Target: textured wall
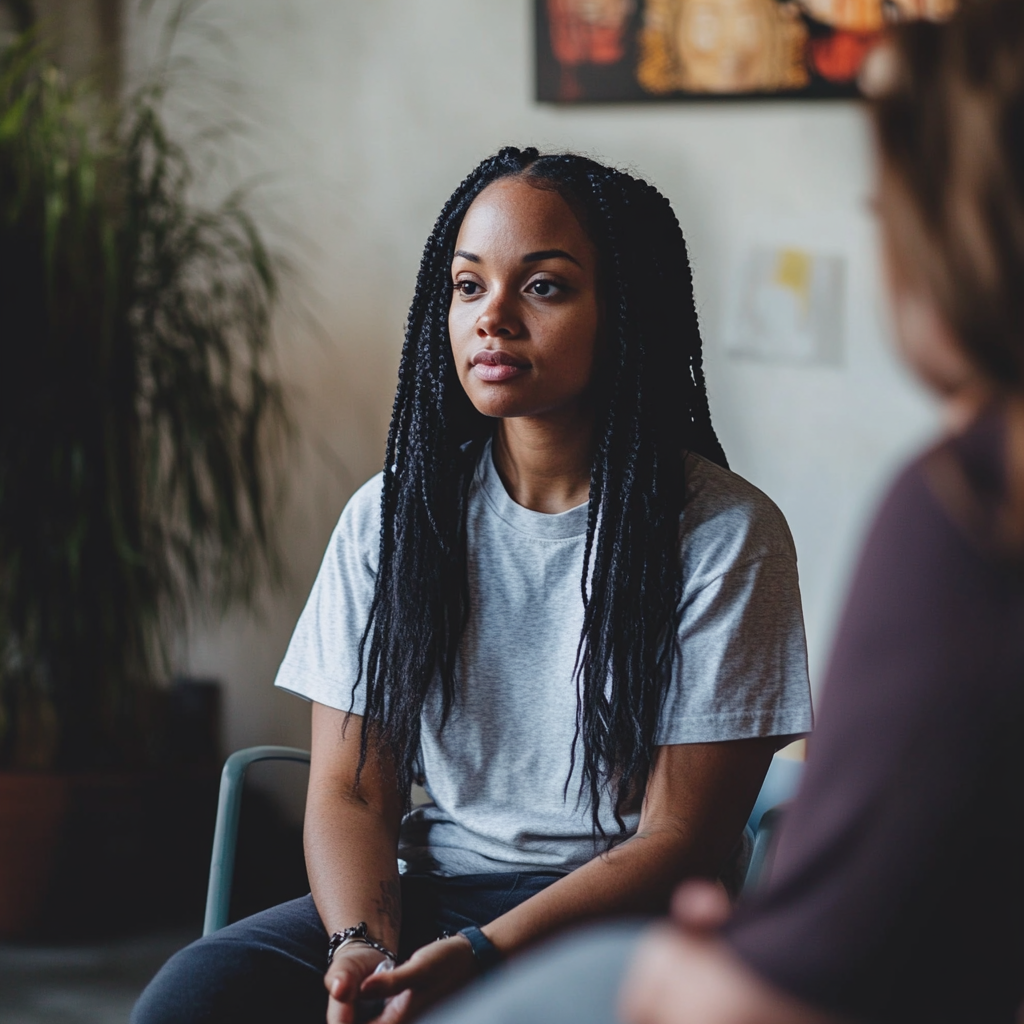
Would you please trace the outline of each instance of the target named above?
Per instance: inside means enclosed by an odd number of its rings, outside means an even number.
[[[889,353],[867,205],[871,185],[870,147],[864,115],[856,105],[783,103],[558,109],[532,103],[529,0],[210,0],[203,9],[205,43],[194,25],[182,38],[180,51],[195,55],[178,94],[211,118],[230,110],[247,124],[218,180],[224,184],[261,177],[255,194],[266,228],[293,254],[294,266],[278,328],[283,364],[296,401],[302,436],[291,464],[292,496],[284,521],[291,580],[260,620],[239,616],[198,630],[181,657],[196,672],[220,674],[229,684],[228,743],[306,742],[308,711],[298,700],[271,692],[271,681],[334,521],[352,489],[375,471],[381,462],[403,322],[423,241],[447,194],[477,160],[507,142],[583,150],[646,175],[671,198],[691,246],[704,329],[713,413],[734,468],[771,494],[789,518],[799,548],[813,673],[819,679],[849,560],[873,502],[897,459],[918,444],[933,422],[933,412]],[[735,361],[721,347],[732,252],[764,220],[775,219],[848,254],[850,264],[846,357],[842,368],[808,368]],[[152,60],[156,26],[166,6],[158,2],[150,19],[129,25],[128,64],[136,74]],[[195,109],[181,123],[196,128]]]

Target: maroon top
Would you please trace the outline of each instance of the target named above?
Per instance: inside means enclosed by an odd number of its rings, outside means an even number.
[[[769,883],[740,904],[726,937],[742,959],[773,984],[819,1008],[872,1021],[982,1024],[1013,1021],[1024,994],[1024,577],[1019,564],[994,554],[985,526],[1001,503],[1003,489],[1002,422],[993,414],[905,469],[884,502],[865,547],[837,636],[804,782],[781,828]]]

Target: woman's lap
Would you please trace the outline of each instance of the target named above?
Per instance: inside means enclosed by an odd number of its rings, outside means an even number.
[[[150,983],[133,1010],[131,1024],[232,1024],[235,1020],[247,1024],[314,1024],[321,1024],[326,1014],[327,996],[323,984],[328,937],[310,895],[256,914],[203,938],[173,956]],[[445,879],[422,876],[402,876],[403,927],[399,953],[403,958],[444,931],[452,933],[470,924],[483,925],[551,883],[555,876],[499,874]]]

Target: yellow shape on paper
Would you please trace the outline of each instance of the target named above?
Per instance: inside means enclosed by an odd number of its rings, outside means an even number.
[[[812,254],[800,249],[783,249],[778,251],[773,283],[794,293],[799,300],[806,316],[809,308],[813,258]]]

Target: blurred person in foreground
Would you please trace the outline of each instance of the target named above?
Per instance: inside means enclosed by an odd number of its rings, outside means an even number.
[[[945,406],[947,434],[899,474],[868,537],[839,628],[804,784],[783,823],[769,882],[741,902],[730,920],[724,898],[712,886],[692,883],[676,893],[673,922],[638,936],[639,926],[613,925],[544,949],[428,1020],[441,1024],[622,1020],[632,1024],[796,1024],[841,1020],[983,1024],[1018,1020],[1024,989],[1024,432],[1024,4],[1019,0],[968,1],[948,23],[901,26],[865,71],[880,158],[877,200],[894,321],[902,355]]]

